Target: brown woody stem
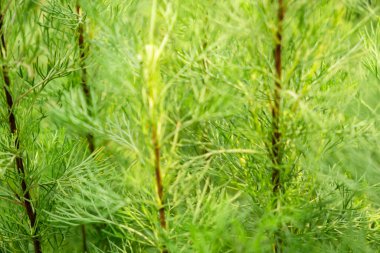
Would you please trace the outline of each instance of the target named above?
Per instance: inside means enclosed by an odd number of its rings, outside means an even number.
[[[7,104],[8,116],[8,123],[10,127],[10,132],[15,138],[15,146],[18,153],[15,160],[16,164],[17,172],[21,179],[22,198],[20,198],[27,214],[32,230],[32,239],[35,253],[40,253],[42,252],[40,235],[39,237],[38,233],[38,228],[36,223],[37,217],[37,211],[33,208],[32,199],[30,192],[30,187],[28,187],[26,180],[25,172],[24,161],[20,153],[20,145],[17,128],[16,119],[15,115],[13,111],[14,107],[13,98],[10,92],[11,86],[11,81],[9,75],[9,70],[5,63],[6,59],[6,54],[7,50],[3,24],[4,14],[0,12],[0,22],[1,44],[1,55],[3,63],[2,66],[2,71],[4,83],[3,87],[6,99]]]
[[[87,70],[85,65],[85,61],[87,52],[86,51],[87,49],[85,44],[84,33],[84,25],[81,19],[78,25],[78,42],[80,57],[79,61],[80,65],[81,73],[81,84],[82,90],[85,96],[86,101],[88,108],[88,112],[91,116],[91,110],[89,107],[92,105],[90,89],[87,82]],[[82,242],[83,252],[88,252],[86,227],[83,223],[81,226]],[[94,137],[90,132],[86,136],[90,153],[93,153],[95,150]],[[81,8],[79,4],[76,5],[76,10],[79,18],[81,18]]]
[[[275,40],[275,46],[274,53],[275,65],[276,77],[274,91],[274,97],[272,107],[272,128],[273,132],[271,141],[272,147],[271,151],[273,168],[272,169],[272,177],[271,179],[273,188],[272,190],[275,197],[274,205],[277,206],[278,202],[278,194],[282,188],[281,179],[281,175],[282,153],[281,140],[282,136],[280,128],[281,104],[282,78],[282,44],[283,22],[285,14],[285,9],[284,5],[283,0],[278,0],[278,4],[277,19],[278,17],[277,30]],[[278,230],[275,234],[274,251],[276,253],[282,252],[282,240]]]
[[[281,107],[281,95],[282,85],[281,81],[282,77],[282,55],[281,57],[282,49],[282,27],[285,11],[283,3],[283,0],[278,0],[279,4],[278,13],[278,23],[276,35],[276,42],[274,52],[275,64],[276,76],[274,92],[274,100],[272,106],[272,127],[273,131],[271,143],[272,143],[272,160],[273,166],[272,175],[273,193],[277,194],[281,190],[280,171],[280,166],[282,162],[281,143],[280,119]]]

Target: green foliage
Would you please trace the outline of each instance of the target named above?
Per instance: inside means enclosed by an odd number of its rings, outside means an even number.
[[[282,77],[278,78],[273,51],[277,44],[278,18],[278,1],[261,0],[201,1],[157,0],[68,1],[52,0],[30,1],[22,0],[4,1],[0,2],[3,23],[0,30],[6,45],[2,44],[0,151],[0,252],[34,252],[36,240],[42,243],[42,252],[371,252],[378,252],[380,245],[380,169],[379,103],[380,89],[380,27],[379,2],[366,0],[325,1],[287,0],[281,41]],[[275,164],[273,157],[273,109],[275,82],[281,82],[279,120],[281,164]],[[273,191],[273,168],[279,169],[282,189],[278,194]],[[30,202],[38,220],[33,224],[25,205]],[[10,129],[10,114],[15,116],[17,131]],[[17,164],[18,158],[23,160],[25,172],[21,173]],[[9,107],[7,92],[11,94],[13,106]],[[8,72],[11,85],[5,81]]]

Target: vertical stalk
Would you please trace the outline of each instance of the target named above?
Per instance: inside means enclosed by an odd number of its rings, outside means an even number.
[[[276,196],[282,187],[280,179],[280,166],[282,162],[282,155],[280,146],[281,142],[280,120],[281,108],[282,72],[282,29],[285,11],[283,0],[278,0],[278,20],[276,36],[276,40],[274,52],[276,77],[274,92],[274,99],[271,110],[272,110],[272,128],[273,132],[271,141],[272,145],[272,164],[273,162],[272,176],[273,192]]]
[[[153,125],[152,128],[152,141],[154,152],[154,163],[155,175],[159,206],[159,219],[161,228],[165,230],[167,229],[167,225],[165,211],[165,206],[164,208],[165,203],[163,193],[164,190],[163,185],[161,171],[160,161],[161,151],[160,144],[158,138],[157,129],[155,125]],[[167,251],[165,244],[160,252],[164,253],[168,253],[168,249]]]
[[[163,186],[161,173],[160,162],[160,145],[157,136],[157,131],[156,127],[153,127],[152,132],[152,140],[154,151],[154,164],[155,170],[156,184],[158,195],[160,209],[159,207],[159,214],[160,224],[163,229],[167,229],[166,221],[164,205],[163,192]]]
[[[271,145],[272,150],[271,151],[273,168],[272,169],[272,177],[271,179],[273,188],[272,191],[275,198],[274,205],[274,209],[279,205],[278,195],[282,189],[281,178],[280,180],[281,174],[282,155],[281,140],[282,136],[280,128],[281,104],[282,78],[282,48],[283,22],[285,14],[285,9],[284,5],[283,0],[278,0],[277,20],[277,29],[275,39],[275,46],[274,53],[275,65],[276,77],[274,91],[274,100],[272,104],[272,128],[273,132],[271,141],[272,147]],[[282,252],[282,240],[277,230],[274,235],[275,239],[274,246],[274,252],[277,253]]]
[[[21,179],[22,197],[19,198],[23,205],[27,214],[30,224],[32,231],[32,239],[35,253],[42,253],[41,243],[41,239],[38,233],[38,228],[36,223],[37,217],[37,211],[33,207],[32,201],[32,197],[30,193],[29,187],[26,181],[26,176],[23,157],[21,155],[20,144],[19,139],[16,119],[15,115],[13,111],[14,107],[13,98],[10,92],[11,86],[11,81],[9,75],[9,70],[5,63],[7,51],[6,42],[4,34],[3,20],[6,13],[0,13],[0,22],[1,44],[1,55],[3,63],[2,66],[2,71],[4,83],[3,87],[6,99],[7,104],[8,116],[8,122],[10,129],[11,134],[16,138],[14,144],[17,150],[16,163],[17,172]]]
[[[87,52],[84,36],[84,24],[82,20],[81,12],[81,8],[78,2],[76,6],[76,11],[78,15],[79,20],[78,29],[78,45],[80,53],[79,60],[80,67],[81,71],[81,85],[83,93],[84,93],[87,105],[87,113],[91,116],[91,110],[90,108],[92,104],[91,100],[91,96],[90,89],[87,82],[87,70],[85,65],[85,61]],[[83,252],[88,252],[87,241],[87,236],[86,227],[83,223],[81,226],[82,242]],[[90,132],[86,136],[89,150],[91,154],[95,151],[94,137]]]
[[[156,185],[158,199],[159,213],[159,217],[160,225],[163,230],[167,230],[167,224],[165,210],[164,188],[163,184],[161,166],[161,145],[159,139],[159,135],[157,130],[157,126],[153,121],[152,124],[152,137],[151,141],[152,141],[154,157],[153,156],[154,161],[154,165]],[[161,251],[161,253],[168,253],[168,251],[165,245],[163,245]]]
[[[149,124],[151,128],[151,141],[153,150],[153,165],[155,173],[155,181],[157,193],[158,201],[158,210],[160,226],[163,230],[167,230],[167,223],[165,211],[165,206],[164,189],[162,177],[161,162],[161,152],[160,133],[158,130],[158,126],[159,124],[157,115],[159,112],[157,102],[157,86],[160,82],[155,78],[158,78],[154,75],[159,73],[156,68],[151,69],[152,66],[155,66],[155,63],[151,63],[149,67],[150,71],[147,77],[148,85],[149,88],[148,95],[150,102],[150,117]],[[161,252],[165,253],[169,252],[163,244]]]
[[[82,90],[85,96],[86,101],[88,110],[88,114],[91,115],[91,105],[92,107],[91,93],[90,89],[88,85],[87,76],[87,70],[85,65],[85,61],[87,54],[87,49],[84,37],[84,25],[82,21],[79,22],[78,31],[78,44],[80,52],[80,58],[79,60],[81,72],[81,84]],[[87,137],[88,145],[90,151],[92,154],[95,150],[94,140],[94,136],[90,133],[88,133],[86,137]],[[76,10],[78,15],[81,19],[81,8],[79,4],[76,4]]]
[[[157,0],[153,0],[152,3],[151,16],[149,34],[149,43],[146,47],[145,71],[144,72],[147,87],[147,94],[149,110],[149,123],[151,130],[151,140],[153,151],[153,164],[155,172],[155,177],[158,201],[158,210],[160,226],[162,230],[167,230],[167,223],[165,209],[164,189],[162,177],[161,164],[161,153],[160,132],[158,128],[160,124],[159,117],[161,112],[159,104],[160,102],[161,83],[160,79],[159,62],[159,57],[161,52],[154,44],[154,39],[157,5]],[[168,253],[168,251],[165,244],[161,246],[161,253]],[[160,47],[164,46],[163,42]]]

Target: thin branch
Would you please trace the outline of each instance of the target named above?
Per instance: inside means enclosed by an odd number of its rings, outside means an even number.
[[[86,101],[88,110],[88,114],[91,116],[92,112],[91,111],[92,102],[90,89],[88,85],[87,74],[87,70],[85,65],[85,61],[87,56],[87,49],[84,36],[84,25],[82,20],[80,20],[78,28],[78,33],[79,35],[78,40],[78,44],[80,52],[80,60],[79,58],[81,73],[81,84],[82,90],[85,96]],[[90,152],[93,153],[95,149],[94,141],[94,137],[92,133],[88,133],[86,137],[87,137],[88,145]],[[81,8],[79,4],[77,4],[76,9],[78,16],[81,17]]]
[[[36,223],[37,219],[37,211],[33,208],[32,199],[30,192],[30,187],[27,185],[25,173],[24,161],[21,155],[17,152],[18,153],[15,160],[16,164],[17,171],[21,179],[21,187],[23,195],[20,199],[22,202],[22,204],[25,208],[30,224],[32,231],[32,237],[34,248],[35,253],[42,253],[41,244],[41,239],[38,233],[38,227]],[[13,108],[13,100],[12,96],[10,92],[11,83],[9,75],[9,70],[7,66],[3,63],[2,67],[2,71],[4,83],[3,87],[5,94],[7,103],[8,115],[8,122],[10,127],[10,131],[13,136],[15,136],[15,146],[18,152],[20,149],[20,145],[15,114],[14,115]],[[1,55],[3,62],[5,62],[7,50],[5,38],[4,33],[3,21],[4,17],[4,13],[0,13],[0,20],[1,42]]]
[[[274,100],[272,104],[272,127],[271,152],[273,168],[272,169],[272,177],[271,179],[273,188],[272,191],[275,198],[274,204],[274,208],[276,208],[279,202],[278,199],[278,195],[280,192],[282,187],[281,180],[281,171],[280,171],[282,163],[282,151],[281,142],[282,134],[280,128],[281,106],[282,79],[282,46],[283,24],[285,13],[285,9],[284,5],[283,0],[278,0],[278,4],[277,19],[278,17],[277,30],[275,40],[274,59],[275,57],[275,69],[276,75],[274,91]],[[274,235],[274,252],[278,253],[282,252],[282,242],[281,237],[277,230]]]
[[[281,187],[280,176],[280,166],[282,162],[281,146],[281,141],[282,135],[280,129],[281,102],[282,82],[281,84],[282,76],[282,28],[285,11],[283,0],[278,0],[278,23],[276,35],[276,43],[274,51],[275,64],[276,76],[274,91],[274,100],[272,104],[272,130],[273,132],[271,142],[272,143],[271,150],[272,160],[273,166],[272,175],[273,193],[276,194],[280,191]]]
[[[78,33],[78,43],[80,54],[80,60],[79,58],[81,73],[81,85],[86,101],[88,110],[88,114],[91,115],[91,110],[90,108],[92,104],[90,90],[87,83],[87,70],[85,66],[86,52],[86,47],[84,37],[84,26],[81,13],[81,8],[78,2],[76,8],[77,13],[79,18]],[[87,237],[86,226],[83,224],[81,227],[82,240],[83,252],[88,252],[87,241]],[[86,137],[88,143],[88,147],[91,154],[94,153],[95,148],[93,135],[89,132]]]
[[[160,146],[159,141],[157,137],[157,128],[153,126],[152,131],[152,142],[154,150],[154,163],[156,182],[159,204],[159,216],[160,224],[163,229],[167,229],[167,226],[165,214],[163,190],[162,175],[161,176],[160,157]],[[166,253],[168,252],[166,248],[164,247],[163,251],[161,252]]]

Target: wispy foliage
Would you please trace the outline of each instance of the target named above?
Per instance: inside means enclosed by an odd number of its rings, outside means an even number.
[[[378,2],[366,0],[322,1],[295,0],[223,1],[132,0],[96,1],[15,1],[0,1],[2,42],[0,170],[0,252],[171,252],[377,252],[380,246],[379,207],[379,126],[380,35]],[[16,128],[9,122],[13,116]],[[24,172],[19,166],[22,158]]]

